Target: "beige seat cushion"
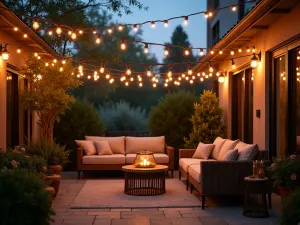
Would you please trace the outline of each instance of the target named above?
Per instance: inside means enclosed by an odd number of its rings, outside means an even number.
[[[164,153],[165,151],[165,138],[164,136],[160,136],[158,137],[126,137],[126,154],[136,153],[140,151],[146,151],[144,150],[150,151],[154,153]]]
[[[167,154],[157,153],[152,154],[154,155],[155,160],[157,164],[165,164],[169,163],[169,156]],[[126,164],[133,164],[136,157],[136,154],[126,154],[126,158],[125,160]]]
[[[239,141],[239,139],[235,140],[226,139],[226,140],[222,147],[218,157],[218,160],[222,160],[227,152],[230,150],[236,149],[235,148]]]
[[[200,165],[201,161],[216,161],[213,159],[209,159],[205,160],[203,159],[187,158],[181,158],[179,161],[179,165],[184,171],[188,172],[188,170],[189,166],[194,165]]]
[[[121,154],[114,154],[112,155],[103,155],[101,156],[97,155],[87,156],[83,156],[83,160],[82,158],[83,164],[125,164],[125,155]]]
[[[76,144],[81,148],[82,148],[86,156],[87,155],[96,155],[97,153],[97,151],[93,141],[83,140],[75,140]]]
[[[196,150],[193,156],[191,157],[193,158],[204,159],[208,159],[214,147],[214,145],[212,144],[205,144],[201,142],[198,145]]]
[[[198,165],[193,165],[189,166],[188,171],[189,175],[195,179],[198,183],[201,183],[202,181],[201,172],[201,168],[200,164]]]
[[[107,140],[113,153],[116,154],[125,154],[125,136],[117,137],[109,137],[91,136],[85,136],[86,141],[87,140],[94,141],[103,141]]]
[[[98,153],[98,155],[112,155],[113,153],[108,142],[109,141],[95,141],[94,143]]]
[[[212,152],[211,157],[212,158],[217,160],[222,147],[224,144],[226,140],[227,139],[220,138],[222,137],[217,137],[213,143],[215,146]]]

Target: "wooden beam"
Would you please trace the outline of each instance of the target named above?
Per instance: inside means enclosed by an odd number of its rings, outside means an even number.
[[[268,29],[268,26],[262,26],[256,25],[258,26],[254,26],[250,29],[264,30]]]
[[[274,8],[274,9],[270,11],[270,13],[277,14],[287,14],[291,12],[291,9],[289,8]]]

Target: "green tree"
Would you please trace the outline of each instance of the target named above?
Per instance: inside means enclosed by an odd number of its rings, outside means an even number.
[[[165,136],[167,144],[177,149],[183,147],[184,143],[183,138],[185,136],[189,133],[192,128],[189,119],[192,115],[193,111],[193,104],[197,100],[195,96],[190,92],[182,91],[170,93],[161,99],[160,100],[157,106],[152,108],[150,112],[149,119],[149,127],[151,135],[156,136]]]
[[[42,130],[42,136],[46,137],[51,141],[53,138],[53,128],[55,120],[59,119],[59,117],[69,106],[69,105],[75,101],[74,97],[70,96],[69,91],[74,88],[79,87],[82,83],[74,75],[74,69],[70,60],[64,65],[57,63],[53,66],[46,66],[46,60],[38,60],[33,57],[29,57],[26,61],[24,66],[20,69],[20,73],[24,75],[28,80],[30,88],[24,91],[21,96],[21,100],[25,108],[29,108],[37,113],[40,119],[40,123]]]
[[[224,110],[219,105],[219,101],[215,94],[211,91],[207,90],[200,96],[200,103],[194,103],[194,114],[190,120],[192,123],[192,132],[190,133],[188,138],[184,138],[185,143],[185,147],[192,148],[196,147],[199,142],[208,143],[212,143],[216,137],[224,135],[224,128],[223,118]]]

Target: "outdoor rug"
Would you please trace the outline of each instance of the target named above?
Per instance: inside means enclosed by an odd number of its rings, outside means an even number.
[[[166,179],[166,194],[154,196],[136,196],[128,195],[124,194],[124,179],[120,180],[87,180],[83,187],[79,193],[71,206],[72,209],[88,209],[111,208],[146,208],[177,207],[199,207],[201,204],[200,200],[195,196],[186,191],[186,187],[184,183],[177,179]]]

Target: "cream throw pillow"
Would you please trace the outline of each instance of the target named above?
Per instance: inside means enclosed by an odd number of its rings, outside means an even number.
[[[225,155],[228,151],[236,148],[236,146],[240,140],[239,139],[235,140],[226,139],[226,140],[222,147],[218,157],[218,160],[222,160],[223,159]]]
[[[196,150],[192,158],[204,159],[208,159],[215,145],[213,144],[205,144],[200,142],[198,145]]]
[[[239,153],[238,154],[238,149],[232,149],[234,150],[229,150],[224,156],[222,160],[223,161],[236,161],[238,157]]]
[[[91,141],[95,142],[98,141],[102,141],[107,140],[113,153],[116,154],[125,154],[125,136],[117,137],[110,137],[92,136],[85,136],[85,139]]]
[[[93,141],[83,140],[75,140],[76,144],[83,149],[84,152],[86,156],[95,155],[97,154],[97,151],[94,145],[94,142]]]
[[[107,140],[105,141],[95,141],[95,146],[97,150],[99,156],[100,155],[112,155],[113,153]]]
[[[226,140],[227,139],[220,138],[222,137],[217,137],[213,143],[215,146],[212,152],[211,157],[212,158],[217,160],[220,153],[221,149],[224,144]]]

